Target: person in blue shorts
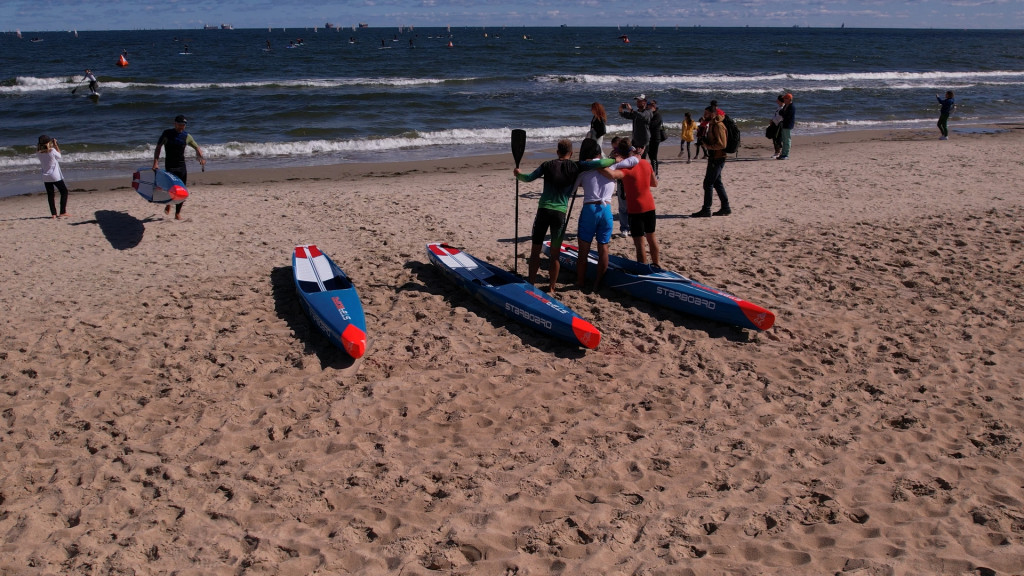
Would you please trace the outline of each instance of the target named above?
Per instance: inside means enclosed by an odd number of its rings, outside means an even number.
[[[594,290],[598,288],[608,267],[609,257],[609,245],[612,235],[614,224],[612,209],[612,202],[616,192],[616,182],[597,171],[584,171],[578,176],[574,190],[581,185],[584,192],[582,209],[579,217],[578,228],[579,257],[577,263],[577,274],[576,287],[584,288],[589,254],[593,241],[597,239],[598,264]],[[579,157],[581,161],[601,159],[602,150],[597,140],[588,137],[582,142]]]

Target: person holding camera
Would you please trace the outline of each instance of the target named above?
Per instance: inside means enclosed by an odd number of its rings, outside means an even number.
[[[70,215],[66,212],[68,192],[59,163],[62,156],[57,140],[46,135],[41,135],[38,140],[37,147],[37,157],[41,165],[41,171],[51,214],[51,218],[66,217]],[[59,214],[55,203],[55,188],[60,191],[60,209]]]
[[[619,115],[624,118],[632,120],[631,142],[633,147],[637,148],[640,153],[641,158],[647,158],[648,154],[646,149],[651,141],[650,125],[653,111],[647,108],[647,98],[645,94],[640,94],[634,98],[638,108],[634,110],[631,105],[626,102],[621,103],[619,109]]]

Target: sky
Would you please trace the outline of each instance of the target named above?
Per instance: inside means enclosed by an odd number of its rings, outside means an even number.
[[[208,25],[230,24],[237,28],[322,28],[327,21],[345,28],[364,22],[375,28],[414,27],[585,26],[790,26],[891,28],[1024,29],[1024,0],[649,0],[645,2],[612,0],[521,0],[513,3],[506,0],[83,0],[0,0],[0,31],[103,30],[140,29],[193,29]]]

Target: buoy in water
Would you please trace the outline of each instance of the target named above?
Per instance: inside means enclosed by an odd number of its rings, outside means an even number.
[[[447,45],[447,47],[453,47],[453,45],[452,41],[449,41]]]
[[[123,54],[122,55],[121,54],[117,63],[118,66],[123,67],[128,66],[128,62]]]

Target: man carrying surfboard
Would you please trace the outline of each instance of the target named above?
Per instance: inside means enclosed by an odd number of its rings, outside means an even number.
[[[186,146],[192,147],[195,151],[201,166],[205,167],[205,159],[201,149],[190,134],[185,131],[187,120],[185,116],[179,114],[174,120],[174,128],[165,130],[161,135],[155,150],[153,165],[153,170],[158,170],[161,149],[166,148],[165,161],[165,171],[174,175],[181,179],[182,183],[187,185],[187,168],[184,155]],[[183,202],[176,204],[175,213],[175,219],[180,220]],[[164,213],[170,214],[170,205],[166,205]]]
[[[561,139],[557,145],[557,159],[546,161],[530,174],[523,174],[519,168],[514,168],[514,173],[519,181],[530,182],[540,177],[544,177],[544,184],[533,227],[531,253],[528,265],[528,281],[534,285],[540,265],[540,256],[544,239],[550,229],[552,253],[557,255],[562,240],[569,200],[575,189],[576,178],[582,171],[611,166],[616,161],[610,158],[577,162],[572,160],[573,144],[569,139]],[[550,258],[549,269],[550,294],[554,292],[559,271],[559,260],[557,256]]]

